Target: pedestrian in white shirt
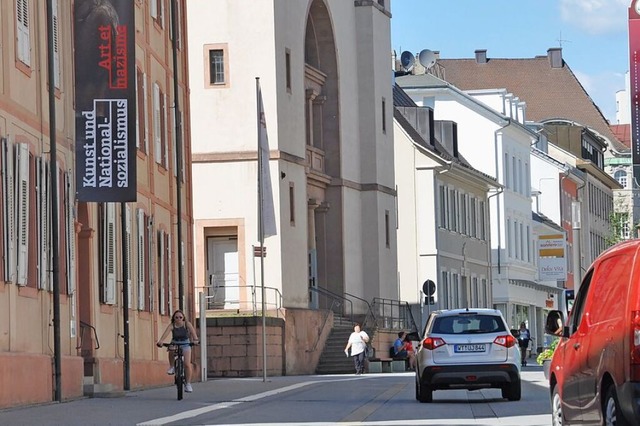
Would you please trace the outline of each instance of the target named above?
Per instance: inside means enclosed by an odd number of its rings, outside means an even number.
[[[348,340],[347,346],[345,348],[345,354],[349,357],[349,349],[351,349],[351,353],[350,355],[354,360],[356,375],[364,374],[364,362],[366,349],[366,345],[369,341],[369,337],[365,331],[361,331],[361,325],[358,323],[354,323],[354,332],[352,332]]]

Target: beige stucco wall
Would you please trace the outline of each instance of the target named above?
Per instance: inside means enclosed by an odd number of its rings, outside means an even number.
[[[194,213],[196,220],[243,218],[246,230],[244,243],[246,276],[240,278],[240,282],[253,283],[259,275],[250,252],[257,241],[257,179],[256,166],[257,130],[255,77],[260,77],[271,156],[270,165],[278,235],[266,239],[265,282],[282,290],[285,307],[303,308],[308,306],[308,234],[307,199],[315,196],[307,193],[304,99],[304,41],[311,1],[282,2],[258,1],[249,4],[232,1],[209,2],[194,0],[189,2],[188,14],[190,25],[190,70],[194,165]],[[377,3],[328,0],[323,2],[330,16],[337,66],[338,113],[335,123],[340,151],[339,174],[326,194],[331,210],[327,217],[327,232],[340,233],[344,252],[327,247],[328,256],[339,256],[340,262],[329,262],[336,280],[326,284],[370,299],[375,296],[396,297],[395,214],[392,135],[392,97],[389,73],[390,31],[388,11],[380,11]],[[219,88],[204,88],[205,48],[213,42],[227,46],[229,84]],[[288,91],[285,84],[285,54],[288,50],[291,56],[292,90]],[[389,211],[391,227],[390,246],[385,248],[384,211]],[[289,188],[294,187],[295,221],[290,221]],[[381,131],[382,98],[386,98],[387,132]],[[196,254],[203,263],[205,252]]]
[[[122,266],[119,249],[116,263],[118,286],[115,306],[100,303],[99,277],[102,265],[98,264],[100,242],[96,203],[75,203],[76,261],[75,292],[68,295],[64,289],[60,297],[60,319],[62,400],[83,396],[83,372],[92,373],[94,382],[122,390],[124,349],[122,336],[124,324],[121,294]],[[172,60],[168,30],[168,13],[163,28],[152,22],[149,9],[150,2],[135,2],[136,42],[135,65],[145,72],[147,83],[147,107],[149,138],[146,152],[137,151],[138,200],[129,204],[134,214],[137,207],[154,216],[153,232],[161,228],[172,234],[172,259],[173,307],[178,305],[178,256],[176,183],[173,171],[171,139],[174,133],[169,105],[173,104]],[[54,393],[52,305],[53,293],[50,289],[37,289],[35,273],[30,272],[27,286],[19,287],[13,282],[0,282],[0,407],[50,402]],[[30,156],[49,160],[49,96],[46,69],[46,8],[29,1],[30,41],[30,66],[16,59],[15,2],[0,2],[0,23],[0,138],[7,138],[9,144],[28,143]],[[58,2],[58,17],[61,81],[55,92],[57,159],[61,170],[70,172],[73,192],[74,178],[75,104],[73,48],[73,2]],[[158,314],[156,294],[153,312],[135,310],[137,295],[134,289],[133,309],[129,310],[131,388],[166,383],[166,356],[153,344],[167,324],[168,316]],[[185,296],[188,304],[192,300],[193,264],[192,259],[189,106],[186,101],[186,33],[178,53],[180,105],[184,118],[183,143],[187,167],[182,188],[182,217]],[[151,118],[151,85],[158,81],[167,95],[167,121],[169,170],[161,170],[153,157]],[[135,243],[132,255],[135,264],[128,270],[136,286],[137,251]],[[30,248],[37,240],[37,226],[30,225],[29,236]],[[35,200],[30,200],[30,212],[38,209]],[[81,328],[81,320],[95,328],[95,335],[91,328]],[[28,259],[29,265],[37,265],[35,255]],[[28,187],[37,186],[32,174]],[[119,220],[116,243],[120,246]],[[83,369],[83,355],[89,366]],[[61,288],[66,288],[67,282],[60,282]]]

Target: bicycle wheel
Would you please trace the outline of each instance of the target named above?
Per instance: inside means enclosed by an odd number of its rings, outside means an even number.
[[[175,381],[177,388],[177,399],[182,401],[183,397],[184,375],[184,366],[182,357],[178,356],[175,362]]]

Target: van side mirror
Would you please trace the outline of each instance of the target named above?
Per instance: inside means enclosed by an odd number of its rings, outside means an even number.
[[[545,326],[545,333],[560,336],[563,334],[564,324],[564,318],[562,312],[558,310],[551,310],[548,314]]]

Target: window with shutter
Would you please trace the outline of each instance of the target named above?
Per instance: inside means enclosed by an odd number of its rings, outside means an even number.
[[[29,21],[30,23],[28,0],[16,0],[16,16],[17,42],[16,51],[18,60],[30,67],[30,52]]]
[[[52,0],[53,22],[53,39],[54,61],[54,86],[59,89],[60,87],[60,56],[59,25],[58,4],[58,0]]]
[[[17,156],[16,161],[18,174],[17,179],[17,186],[16,190],[17,206],[17,283],[19,285],[27,285],[28,263],[29,211],[29,151],[28,144],[24,143],[18,143],[16,152]]]
[[[151,0],[150,5],[150,12],[153,19],[155,23],[161,27],[163,27],[164,21],[163,22],[164,12],[164,0]]]
[[[0,139],[1,145],[0,157],[2,170],[9,171],[1,174],[2,183],[3,203],[3,250],[5,255],[3,259],[4,273],[4,281],[15,283],[16,275],[16,254],[15,245],[16,241],[15,232],[15,190],[14,153],[13,146],[6,138]]]
[[[146,287],[146,293],[148,302],[147,311],[152,312],[154,307],[154,284],[155,276],[154,272],[155,264],[155,256],[151,255],[154,251],[154,240],[153,217],[148,215],[146,225],[146,233],[145,256],[149,261],[145,269],[148,279]]]
[[[165,286],[166,288],[165,259],[165,244],[164,231],[159,230],[157,234],[157,253],[158,263],[157,261],[158,269],[158,290],[159,312],[162,316],[167,314],[165,305],[166,301]]]
[[[49,229],[53,229],[53,226],[57,227],[59,237],[58,240],[58,251],[59,255],[57,268],[58,268],[59,279],[60,287],[59,285],[60,294],[67,294],[67,288],[66,284],[68,279],[66,266],[67,258],[67,240],[66,236],[67,232],[66,207],[65,198],[65,176],[64,172],[60,167],[56,167],[57,173],[57,186],[58,220],[55,226],[50,215],[50,220]],[[50,290],[53,291],[53,271],[50,267]],[[52,251],[49,264],[53,265],[53,253]]]
[[[174,269],[173,267],[172,256],[171,235],[167,233],[166,237],[167,265],[167,290],[168,310],[169,314],[173,312],[173,282],[172,277]]]
[[[115,262],[116,258],[115,247],[116,242],[115,229],[115,203],[105,203],[106,212],[105,217],[104,247],[105,261],[103,266],[104,270],[104,280],[105,284],[104,289],[104,299],[106,304],[116,304],[116,277]]]
[[[48,203],[49,197],[49,173],[47,161],[43,158],[37,158],[38,168],[37,181],[38,195],[37,199],[38,245],[38,288],[43,289],[49,289],[49,258],[50,254],[49,225],[49,207]]]
[[[75,291],[76,247],[75,218],[75,210],[74,191],[72,186],[71,171],[64,174],[65,201],[66,211],[66,224],[67,256],[66,260],[67,280],[67,290],[69,295],[73,295]]]
[[[160,99],[162,98],[160,88],[157,83],[154,83],[153,88],[153,124],[154,146],[154,156],[157,163],[161,162],[162,147],[161,145],[162,141],[161,130],[161,103]]]
[[[125,207],[125,234],[126,238],[125,245],[125,249],[128,274],[127,280],[128,298],[128,308],[131,309],[133,305],[133,301],[132,276],[132,261],[131,263],[132,257],[132,220],[131,209],[128,203]]]
[[[136,144],[137,148],[146,153],[147,151],[148,129],[147,108],[147,98],[146,75],[137,67],[136,77],[137,81],[136,87],[137,93],[137,108],[136,125],[137,131],[136,136]]]
[[[171,109],[173,113],[172,116],[173,120],[172,127],[171,149],[172,153],[172,163],[173,175],[177,177],[178,166],[177,161],[177,143],[176,139],[177,133],[176,131],[177,127],[177,112],[175,106],[175,98],[174,100],[174,104]]]
[[[137,209],[137,227],[136,231],[137,241],[137,285],[138,293],[137,291],[138,302],[137,306],[138,310],[145,310],[145,304],[147,299],[145,290],[146,248],[145,241],[146,227],[146,223],[144,211],[141,209]]]
[[[162,93],[162,90],[160,93],[160,100],[161,106],[160,110],[161,128],[161,155],[159,163],[166,168],[168,168],[168,128],[167,95]]]

